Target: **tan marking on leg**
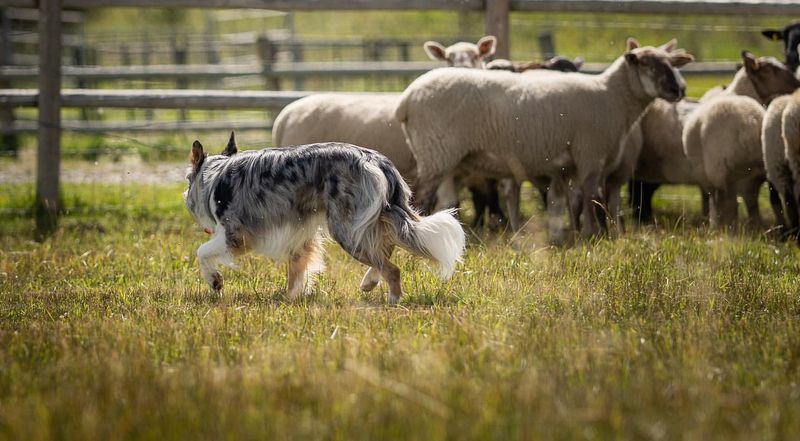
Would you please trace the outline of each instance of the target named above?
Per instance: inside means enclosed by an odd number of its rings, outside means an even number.
[[[319,250],[320,245],[318,239],[316,238],[305,243],[301,249],[292,254],[289,260],[288,266],[287,289],[287,299],[291,301],[296,300],[300,293],[307,293],[313,285],[313,280],[309,280],[312,275],[322,270],[323,266],[320,261]]]
[[[368,292],[374,289],[379,283],[381,274],[379,270],[373,267],[370,267],[365,274],[360,284],[360,289],[364,292]]]
[[[389,286],[388,301],[390,305],[396,305],[402,296],[402,289],[400,281],[400,269],[387,259],[383,264],[381,270],[381,274]]]

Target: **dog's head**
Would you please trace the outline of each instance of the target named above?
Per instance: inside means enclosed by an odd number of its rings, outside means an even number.
[[[200,224],[207,230],[213,227],[213,221],[207,206],[203,206],[202,202],[206,193],[205,188],[205,182],[209,177],[205,176],[208,163],[226,159],[238,153],[238,148],[236,144],[234,133],[232,131],[229,141],[227,145],[220,155],[210,156],[205,152],[201,143],[197,139],[193,142],[189,158],[190,164],[187,170],[186,178],[188,182],[188,188],[183,194],[186,207]]]

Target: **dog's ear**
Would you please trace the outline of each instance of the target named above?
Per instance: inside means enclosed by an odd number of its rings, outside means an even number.
[[[232,130],[229,141],[226,147],[222,152],[221,154],[225,156],[229,156],[229,157],[237,153],[238,152],[238,148],[236,144],[234,132]]]
[[[781,30],[767,29],[766,30],[762,30],[762,35],[769,39],[773,41],[783,40],[783,33]]]
[[[200,168],[204,161],[206,156],[203,150],[203,147],[199,141],[195,140],[192,145],[190,157],[190,162],[193,169],[196,173]]]

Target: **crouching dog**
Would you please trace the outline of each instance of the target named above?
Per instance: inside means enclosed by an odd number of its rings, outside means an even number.
[[[411,191],[397,170],[387,158],[375,151],[344,143],[323,143],[284,148],[238,152],[233,133],[227,146],[220,155],[207,155],[199,141],[193,142],[187,179],[190,187],[184,194],[186,206],[198,222],[212,238],[197,249],[201,275],[218,295],[223,289],[223,277],[218,271],[218,264],[232,265],[234,257],[251,250],[278,261],[288,260],[287,298],[294,301],[300,293],[309,293],[314,276],[324,268],[321,245],[325,231],[351,256],[369,267],[359,287],[365,292],[376,287],[381,277],[388,283],[388,303],[396,305],[402,294],[399,268],[389,261],[395,246],[436,262],[443,278],[451,276],[461,258],[465,244],[465,234],[451,211],[441,211],[423,218],[409,204]]]

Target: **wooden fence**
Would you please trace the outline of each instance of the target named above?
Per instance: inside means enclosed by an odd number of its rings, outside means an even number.
[[[59,183],[61,126],[60,111],[63,101],[70,105],[72,99],[98,99],[107,103],[133,103],[137,98],[125,97],[71,96],[69,91],[61,91],[62,26],[61,13],[64,8],[83,9],[102,7],[166,7],[237,8],[287,10],[437,10],[485,11],[485,33],[497,36],[499,41],[497,57],[508,58],[509,11],[537,11],[695,14],[738,15],[774,15],[795,16],[800,14],[800,3],[783,0],[765,1],[733,1],[729,2],[673,0],[424,0],[149,0],[4,0],[4,7],[39,7],[38,41],[39,49],[38,92],[30,96],[20,92],[0,91],[6,102],[24,102],[38,106],[38,131],[36,209],[37,229],[39,237],[46,237],[55,229],[59,210]],[[166,94],[163,100],[143,93],[127,91],[142,97],[141,107],[175,105],[181,99],[188,103],[195,98]],[[213,96],[204,98],[229,103],[230,97]],[[262,59],[270,59],[269,52]],[[270,47],[265,45],[264,50],[269,51]]]

